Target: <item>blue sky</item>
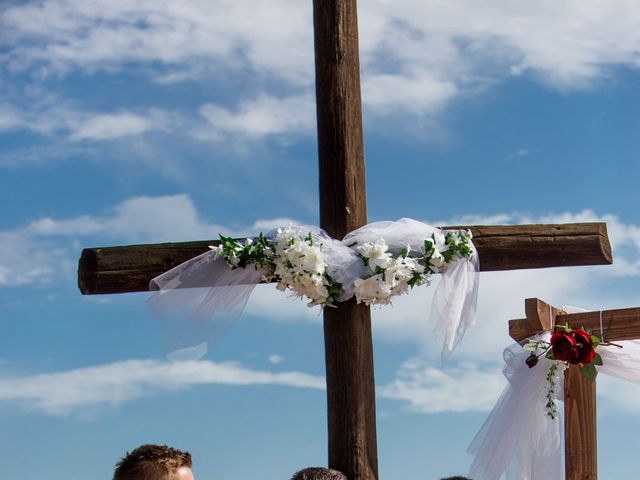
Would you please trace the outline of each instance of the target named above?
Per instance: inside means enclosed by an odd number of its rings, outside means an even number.
[[[6,1],[0,7],[0,362],[0,458],[7,479],[109,478],[118,456],[144,442],[167,443],[193,452],[196,478],[238,480],[253,477],[284,479],[303,466],[326,464],[326,414],[321,314],[267,286],[258,287],[239,322],[200,363],[177,365],[163,361],[158,324],[146,309],[146,293],[82,298],[76,287],[76,266],[82,247],[213,238],[219,234],[254,234],[285,223],[318,223],[318,207],[311,4],[296,0],[228,1],[53,0],[44,2]],[[435,478],[465,472],[470,460],[465,451],[503,387],[500,351],[509,344],[507,320],[524,316],[524,298],[537,296],[558,306],[571,304],[593,309],[637,306],[640,272],[639,151],[640,95],[640,6],[636,1],[490,2],[395,0],[370,0],[359,4],[369,220],[409,217],[435,224],[607,222],[614,249],[615,265],[481,274],[478,321],[444,367],[427,319],[432,291],[424,287],[373,313],[381,478]],[[604,378],[599,379],[599,460],[602,478],[614,478],[632,469],[640,420],[640,387]]]

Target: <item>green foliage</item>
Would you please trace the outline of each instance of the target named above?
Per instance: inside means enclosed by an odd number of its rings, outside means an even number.
[[[598,373],[595,365],[594,362],[588,363],[590,364],[580,366],[580,371],[583,376],[588,380],[592,382],[596,379]]]

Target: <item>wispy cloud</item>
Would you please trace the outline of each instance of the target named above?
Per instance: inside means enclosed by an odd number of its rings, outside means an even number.
[[[148,109],[144,111],[135,112],[124,109],[108,112],[86,112],[62,106],[51,107],[46,105],[37,104],[19,109],[10,105],[0,106],[0,132],[15,129],[27,130],[45,135],[61,134],[73,142],[86,141],[105,141],[137,136],[154,131],[168,131],[172,124],[176,124],[176,116],[159,109]]]
[[[507,156],[511,159],[521,158],[529,156],[531,152],[527,149],[521,148],[512,153]]]
[[[268,231],[277,226],[296,222],[290,219],[265,219],[243,228],[225,226],[208,222],[197,211],[189,195],[175,195],[154,197],[133,197],[98,215],[84,215],[63,219],[41,218],[15,229],[0,231],[0,288],[32,284],[49,284],[56,280],[74,275],[77,259],[81,248],[78,239],[94,238],[99,235],[101,244],[118,243],[135,243],[190,240],[211,238],[214,232],[223,232],[229,235],[238,236],[254,234],[258,231]]]
[[[65,73],[73,69],[116,71],[127,65],[148,65],[156,63],[169,67],[169,72],[161,70],[163,81],[172,73],[174,79],[182,78],[170,68],[195,72],[192,66],[204,63],[211,64],[209,73],[223,63],[228,71],[249,69],[255,72],[278,72],[277,77],[294,83],[301,82],[308,83],[312,80],[313,60],[307,53],[312,48],[311,7],[294,0],[273,0],[249,3],[220,0],[212,1],[194,0],[177,3],[167,0],[147,0],[134,2],[97,0],[90,4],[76,0],[54,0],[40,4],[13,5],[2,11],[3,43],[12,47],[6,56],[11,69],[37,68],[40,72]]]
[[[0,375],[0,402],[16,405],[20,407],[50,415],[67,415],[90,407],[117,406],[138,398],[167,391],[185,390],[198,385],[218,384],[244,386],[255,385],[274,385],[301,388],[324,389],[325,378],[295,371],[273,372],[249,369],[235,362],[194,361],[170,363],[157,360],[126,360],[109,364],[59,372],[20,377]]]
[[[542,82],[563,89],[585,88],[598,83],[616,66],[639,67],[640,34],[636,27],[640,14],[634,3],[622,0],[586,4],[577,0],[562,2],[515,3],[503,0],[484,5],[464,0],[441,2],[374,0],[360,6],[360,22],[364,103],[381,114],[397,110],[429,115],[460,94],[468,94],[515,75],[531,74]],[[244,2],[189,0],[178,3],[167,0],[122,1],[96,0],[89,3],[78,0],[53,0],[41,3],[15,3],[0,10],[2,56],[5,72],[30,72],[36,80],[65,75],[73,71],[114,73],[132,68],[161,82],[179,82],[201,77],[223,76],[236,79],[248,73],[313,94],[313,65],[312,12],[309,4],[293,0]],[[225,112],[232,120],[244,117],[243,112]],[[6,115],[0,124],[14,124]],[[287,125],[295,134],[300,125]],[[252,100],[259,103],[266,90]],[[246,90],[239,96],[250,98]]]
[[[285,358],[280,355],[276,354],[273,354],[268,357],[269,362],[275,365],[277,365],[283,362]]]
[[[325,390],[325,378],[298,371],[275,372],[251,369],[236,362],[186,361],[173,363],[157,360],[124,360],[118,362],[58,372],[22,376],[0,374],[0,405],[53,416],[77,415],[89,410],[117,407],[140,398],[187,390],[204,385],[224,385],[245,386],[268,385]],[[391,382],[377,386],[377,395],[383,399],[396,401],[412,412],[431,414],[450,412],[483,412],[491,409],[506,384],[499,362],[483,364],[464,362],[445,367],[435,366],[421,358],[411,358],[402,363]],[[599,378],[601,409],[605,414],[617,413],[636,414],[640,411],[640,386],[630,383],[605,377]],[[275,355],[269,358],[270,363],[276,365],[282,362],[282,357]]]
[[[432,413],[474,411],[489,411],[506,382],[500,377],[498,368],[483,370],[473,364],[463,364],[445,369],[432,366],[419,359],[411,359],[404,362],[396,374],[396,379],[378,389],[379,395],[385,398],[400,400],[406,402],[412,410],[424,413]]]
[[[200,113],[206,120],[206,125],[202,126],[196,135],[200,138],[222,139],[232,135],[238,135],[244,138],[259,138],[278,135],[308,134],[315,130],[315,105],[313,96],[308,94],[279,98],[264,94],[253,100],[242,102],[235,111],[217,104],[205,104],[200,107]]]

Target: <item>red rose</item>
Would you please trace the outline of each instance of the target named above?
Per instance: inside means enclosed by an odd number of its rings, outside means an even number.
[[[571,361],[572,364],[579,364],[588,365],[595,358],[596,354],[590,334],[584,330],[575,330],[571,332],[575,338],[576,344],[577,355],[574,361]]]
[[[574,363],[578,356],[577,343],[575,338],[572,334],[573,332],[558,331],[553,334],[550,339],[553,355],[555,360],[564,361]]]

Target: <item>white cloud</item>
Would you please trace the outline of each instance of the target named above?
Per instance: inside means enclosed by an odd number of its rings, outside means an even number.
[[[253,235],[260,231],[266,232],[278,225],[297,223],[290,219],[261,220],[245,228],[229,227],[208,222],[200,216],[188,195],[175,195],[155,197],[133,197],[117,205],[101,215],[86,215],[63,219],[43,218],[33,221],[26,226],[0,232],[0,288],[32,284],[49,284],[62,278],[67,280],[74,275],[81,247],[76,239],[100,236],[101,244],[115,243],[126,244],[152,242],[201,240],[212,239],[218,232],[233,236]]]
[[[598,375],[597,381],[598,407],[599,414],[606,415],[624,414],[629,415],[637,415],[640,411],[640,385],[606,375]]]
[[[66,277],[73,271],[75,262],[71,259],[67,248],[48,241],[41,241],[20,231],[0,231],[0,287],[47,283],[62,277]]]
[[[459,88],[453,80],[435,78],[432,72],[422,70],[405,73],[386,73],[365,75],[363,79],[362,91],[365,105],[378,114],[388,113],[397,110],[418,114],[427,113],[437,113],[445,104],[459,93]]]
[[[548,0],[534,3],[502,1],[483,3],[460,0],[446,2],[414,0],[372,0],[359,6],[363,79],[363,100],[374,112],[387,113],[397,110],[430,115],[458,95],[473,93],[513,75],[532,74],[545,83],[564,89],[590,87],[608,76],[613,66],[637,68],[639,64],[640,34],[636,26],[640,20],[640,11],[634,1],[624,0],[583,2],[578,0],[559,2]],[[51,0],[47,2],[8,5],[1,13],[3,61],[7,72],[31,71],[36,79],[47,78],[47,74],[63,75],[76,69],[91,73],[99,69],[108,73],[139,67],[160,82],[181,82],[197,76],[234,78],[247,73],[313,94],[313,72],[312,5],[294,0],[273,0],[250,2],[190,0],[176,3],[168,0],[146,0],[135,2],[125,0]],[[212,105],[204,109],[217,118],[229,118],[231,132],[244,119],[251,124],[243,133],[301,133],[310,125],[300,115],[293,121],[262,119],[260,104],[269,96],[263,92],[234,112],[224,106]],[[242,91],[239,97],[251,97]],[[7,126],[16,123],[5,119]]]
[[[514,152],[509,155],[509,158],[512,159],[521,158],[529,156],[531,152],[527,149],[521,148]]]
[[[105,141],[137,136],[154,131],[168,131],[179,122],[178,116],[159,109],[149,109],[145,111],[135,112],[123,109],[110,112],[85,112],[62,105],[52,106],[37,103],[19,108],[10,105],[0,106],[0,132],[17,128],[27,130],[45,135],[64,134],[73,142],[86,141]]]
[[[325,389],[325,378],[294,371],[284,372],[273,372],[252,370],[234,362],[193,361],[169,363],[156,360],[126,360],[109,364],[59,372],[20,377],[12,376],[0,376],[0,402],[16,404],[21,407],[51,415],[67,415],[87,407],[116,406],[132,400],[158,392],[184,390],[197,385],[219,384],[245,386],[252,385],[275,385],[302,388]]]
[[[5,106],[0,106],[0,132],[23,126],[22,125],[22,121],[19,114],[12,108]]]
[[[1,17],[6,28],[3,38],[15,48],[8,55],[10,67],[17,70],[39,64],[46,71],[66,72],[73,68],[92,70],[118,70],[125,64],[160,63],[170,67],[207,63],[214,69],[223,64],[227,70],[248,68],[255,71],[279,71],[278,78],[285,78],[294,83],[302,81],[307,84],[312,80],[313,60],[308,54],[312,43],[310,6],[294,0],[269,0],[258,2],[213,1],[195,0],[177,3],[169,0],[118,1],[96,0],[89,2],[69,0],[54,0],[40,4],[15,5],[4,10]]]
[[[396,379],[390,383],[378,388],[379,395],[385,398],[406,401],[412,410],[424,413],[432,413],[474,411],[489,411],[506,383],[499,373],[499,369],[481,370],[476,365],[468,363],[444,369],[431,366],[419,359],[411,359],[404,362],[396,374]]]
[[[273,354],[268,357],[269,362],[275,365],[277,365],[283,362],[285,358],[280,355],[276,354]]]
[[[313,96],[307,94],[303,95],[278,98],[263,94],[254,100],[242,102],[234,112],[225,107],[214,104],[206,104],[200,107],[200,114],[207,120],[207,125],[202,127],[198,136],[202,138],[223,138],[229,134],[238,134],[244,137],[258,138],[267,136],[291,134],[304,134],[312,132],[315,126],[315,105]]]
[[[156,114],[143,116],[130,112],[123,111],[119,112],[104,114],[96,114],[87,118],[75,125],[72,130],[71,140],[109,140],[122,137],[140,135],[149,131],[160,128],[165,123],[161,117]]]
[[[209,224],[200,217],[189,196],[183,194],[169,196],[149,197],[143,196],[130,198],[110,209],[106,214],[94,216],[86,215],[60,220],[44,218],[31,222],[22,231],[29,235],[38,236],[85,236],[99,233],[115,239],[127,238],[131,242],[154,241],[160,242],[172,240],[177,241],[176,235],[181,235],[183,240],[205,239],[211,237],[211,232],[221,228],[221,225]]]

